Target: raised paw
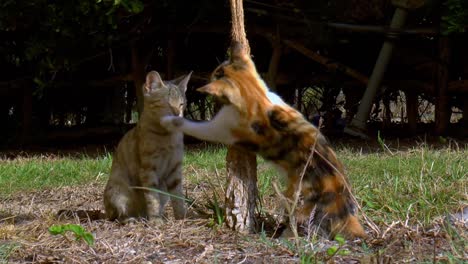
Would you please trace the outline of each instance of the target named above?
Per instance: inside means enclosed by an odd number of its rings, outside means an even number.
[[[183,117],[175,116],[165,116],[161,118],[161,125],[169,131],[176,131],[183,125],[184,119]]]

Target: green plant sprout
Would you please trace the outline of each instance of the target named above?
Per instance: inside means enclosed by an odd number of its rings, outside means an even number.
[[[89,246],[93,246],[94,244],[94,237],[91,233],[86,231],[82,226],[75,224],[65,224],[61,225],[53,225],[48,228],[49,232],[53,235],[61,235],[65,236],[65,233],[68,231],[74,233],[76,240],[80,240],[81,239],[85,241]]]

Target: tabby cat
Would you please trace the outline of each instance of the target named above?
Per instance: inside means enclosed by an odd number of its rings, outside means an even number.
[[[182,117],[164,117],[162,123],[165,127],[205,140],[219,142],[244,148],[258,153],[267,160],[272,162],[287,174],[288,184],[285,195],[288,199],[292,200],[299,186],[303,204],[296,212],[296,218],[299,223],[307,223],[312,214],[316,223],[323,227],[332,235],[340,233],[349,237],[366,237],[365,233],[355,214],[355,206],[342,164],[319,130],[307,121],[302,114],[287,104],[277,95],[269,91],[265,83],[260,77],[250,56],[244,52],[240,43],[234,43],[231,49],[231,59],[218,66],[214,72],[210,83],[198,89],[198,91],[211,94],[225,104],[218,113],[210,122],[195,122],[187,120]]]
[[[191,73],[170,81],[163,81],[157,71],[152,71],[147,74],[144,86],[144,109],[137,125],[122,138],[114,155],[109,179],[104,192],[104,201],[106,216],[111,220],[118,220],[122,222],[135,218],[148,218],[152,216],[164,217],[164,210],[169,198],[167,192],[183,198],[182,186],[183,133],[176,131],[169,131],[159,123],[162,116],[182,116],[186,101],[185,93]],[[186,211],[183,199],[172,197],[171,201],[174,213],[176,219],[184,218]],[[155,188],[167,194],[151,191],[147,191],[132,187],[140,187]],[[154,200],[159,200],[159,210],[155,212]]]

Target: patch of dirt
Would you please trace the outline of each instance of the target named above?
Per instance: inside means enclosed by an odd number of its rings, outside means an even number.
[[[8,263],[217,263],[296,263],[307,257],[311,261],[325,261],[331,263],[400,263],[428,261],[448,261],[451,256],[467,260],[466,250],[467,227],[454,223],[450,224],[442,219],[429,228],[411,227],[399,222],[379,226],[380,232],[372,232],[367,225],[370,237],[364,241],[359,240],[347,242],[334,256],[327,255],[327,249],[338,244],[325,238],[318,238],[308,241],[300,240],[300,246],[294,246],[294,241],[271,239],[268,235],[254,234],[247,235],[232,231],[224,227],[213,227],[211,219],[176,220],[171,217],[166,223],[137,222],[124,225],[104,220],[57,219],[57,212],[62,209],[71,210],[101,210],[104,185],[97,182],[88,185],[76,187],[67,187],[16,194],[0,200],[0,246],[5,245],[15,246],[8,259]],[[96,238],[94,246],[89,246],[82,241],[76,241],[72,234],[52,236],[47,230],[52,224],[79,223]],[[191,188],[187,188],[191,197],[196,197],[197,193],[190,193]]]

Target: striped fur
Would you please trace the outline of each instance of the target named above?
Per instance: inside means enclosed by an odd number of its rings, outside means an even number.
[[[193,122],[182,118],[172,117],[163,118],[162,122],[167,128],[182,131],[187,134],[201,139],[213,141],[239,146],[258,153],[267,160],[272,162],[286,172],[288,180],[285,196],[291,200],[296,192],[301,185],[300,193],[304,205],[296,211],[296,219],[303,224],[309,221],[309,217],[315,208],[314,219],[332,235],[339,233],[352,237],[365,237],[365,232],[355,216],[355,205],[352,199],[342,164],[319,130],[311,124],[296,110],[285,103],[274,93],[270,92],[258,73],[250,57],[242,52],[242,48],[236,43],[232,48],[231,60],[220,65],[213,73],[213,81],[198,90],[215,96],[225,104],[218,114],[209,122]],[[311,154],[311,163],[307,163]]]
[[[177,131],[171,132],[160,125],[160,118],[164,116],[182,116],[186,102],[185,93],[190,74],[171,81],[163,82],[157,72],[153,71],[147,74],[145,86],[144,110],[136,127],[129,131],[121,140],[114,155],[109,179],[104,192],[104,202],[107,219],[125,222],[130,218],[147,218],[154,215],[160,217],[164,215],[164,210],[169,198],[166,194],[159,194],[155,192],[149,192],[131,187],[142,187],[153,188],[183,197],[182,188],[183,134]],[[183,199],[172,198],[172,205],[176,220],[184,217],[186,213]],[[159,200],[159,207],[156,213],[153,209],[154,200]]]

